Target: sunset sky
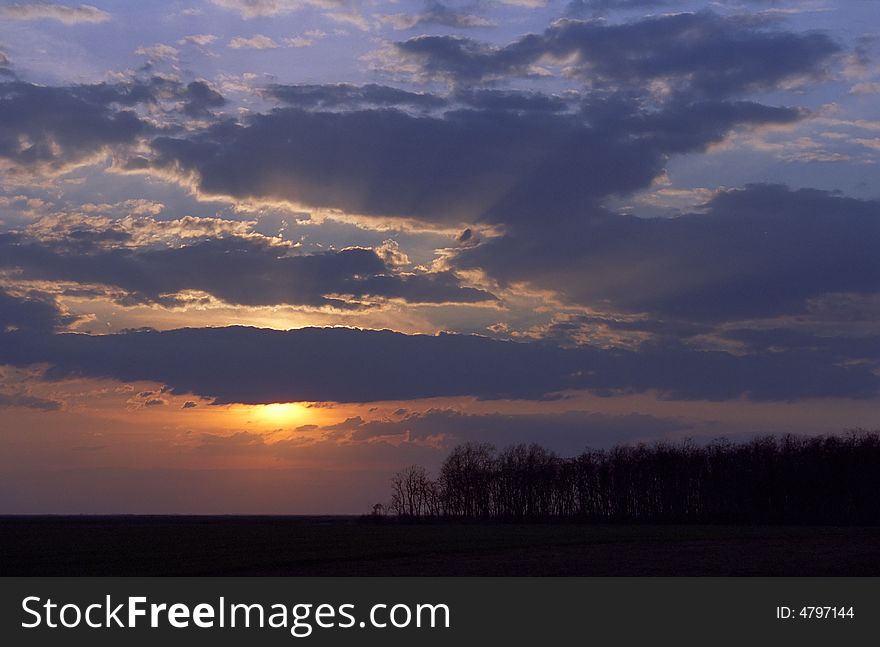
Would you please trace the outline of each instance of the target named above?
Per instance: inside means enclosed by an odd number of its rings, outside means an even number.
[[[54,4],[0,0],[0,513],[360,513],[388,498],[390,475],[413,462],[435,469],[451,447],[464,441],[537,442],[564,455],[618,443],[779,433],[825,433],[880,426],[880,16],[876,2],[820,0],[469,0],[209,0]]]

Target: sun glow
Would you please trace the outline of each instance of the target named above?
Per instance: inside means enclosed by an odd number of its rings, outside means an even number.
[[[307,412],[306,407],[298,403],[273,403],[265,405],[257,405],[256,409],[256,413],[259,418],[271,424],[291,424],[301,422]]]

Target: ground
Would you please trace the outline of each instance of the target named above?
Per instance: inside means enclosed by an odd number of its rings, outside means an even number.
[[[469,523],[402,524],[367,522],[351,517],[0,517],[0,575],[143,575],[278,575],[333,575],[528,576],[793,575],[838,576],[880,575],[880,527],[677,525],[640,525]]]

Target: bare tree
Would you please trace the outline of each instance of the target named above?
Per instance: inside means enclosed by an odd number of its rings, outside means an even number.
[[[609,450],[587,450],[575,458],[562,459],[539,445],[513,445],[496,454],[494,447],[484,443],[468,443],[454,447],[442,465],[436,482],[419,466],[410,466],[393,476],[391,513],[413,517],[440,516],[480,518],[575,518],[606,521],[743,522],[880,523],[880,433],[857,430],[843,435],[760,437],[742,444],[720,439],[699,447],[691,441],[615,447]]]
[[[396,473],[392,478],[392,492],[391,509],[395,514],[409,516],[425,516],[437,514],[438,505],[435,485],[423,467],[412,465]]]

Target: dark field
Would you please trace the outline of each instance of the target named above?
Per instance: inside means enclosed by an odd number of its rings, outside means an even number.
[[[353,518],[292,517],[0,517],[0,575],[193,575],[371,575],[539,575],[622,576],[651,575],[880,575],[880,527],[640,525],[434,523],[430,524],[365,523]]]

